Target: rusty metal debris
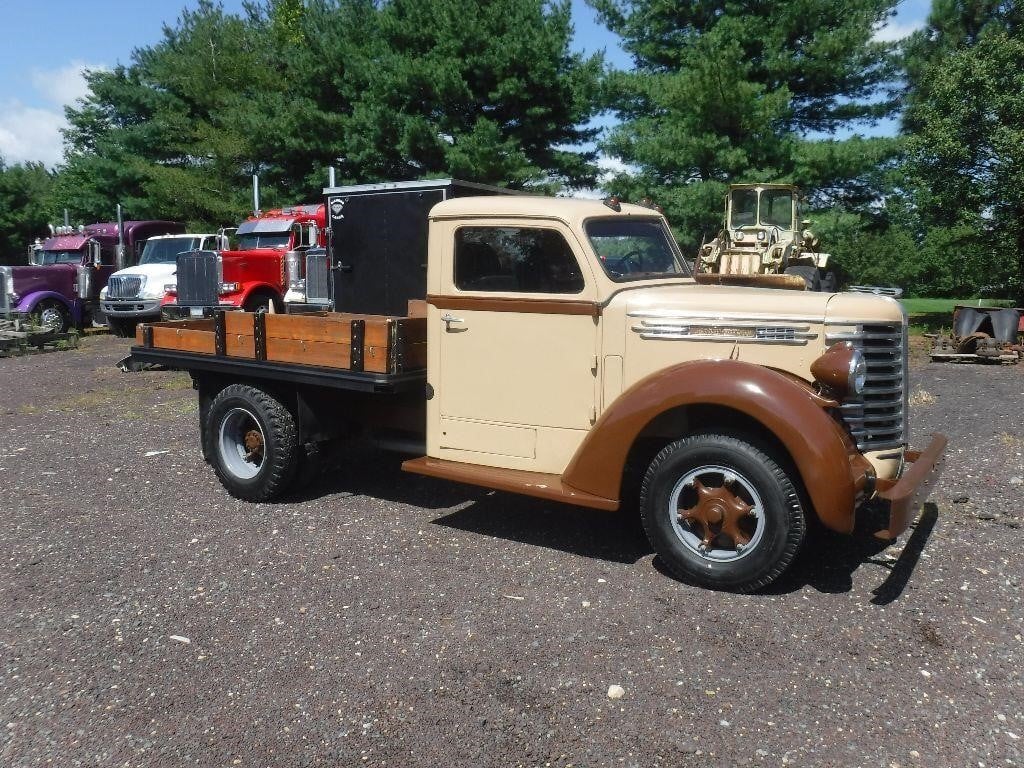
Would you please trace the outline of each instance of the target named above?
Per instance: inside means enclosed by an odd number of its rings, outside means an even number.
[[[997,308],[975,307],[958,305],[954,309],[952,333],[937,335],[930,354],[932,361],[992,363],[997,364],[1016,364],[1024,353],[1024,308]]]

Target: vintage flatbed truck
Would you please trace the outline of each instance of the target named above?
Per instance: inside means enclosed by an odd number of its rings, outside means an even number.
[[[126,368],[154,363],[187,370],[198,390],[203,454],[229,493],[259,502],[286,492],[311,446],[358,434],[398,446],[418,445],[419,456],[402,464],[406,471],[603,510],[638,509],[653,548],[675,574],[707,587],[749,591],[767,585],[788,567],[804,540],[807,518],[814,516],[830,529],[851,533],[859,509],[872,498],[888,505],[888,525],[876,534],[889,540],[905,531],[940,470],[946,439],[937,434],[922,452],[907,450],[907,319],[899,303],[887,297],[698,284],[692,277],[663,217],[650,208],[622,203],[530,197],[481,196],[446,200],[429,212],[426,301],[411,301],[405,315],[346,314],[282,315],[220,312],[212,319],[140,326]]]

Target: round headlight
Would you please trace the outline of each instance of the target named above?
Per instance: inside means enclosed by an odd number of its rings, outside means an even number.
[[[757,240],[760,241],[764,241],[766,238],[766,234],[763,230],[759,230],[757,234]]]
[[[831,345],[818,359],[811,364],[811,373],[815,380],[825,387],[832,397],[843,399],[850,396],[858,396],[862,394],[866,385],[867,371],[866,361],[862,351],[854,347],[850,341]]]
[[[854,349],[850,358],[848,380],[848,392],[857,395],[862,394],[866,384],[867,374],[867,370],[866,361],[862,352],[858,349]]]
[[[735,239],[738,241],[742,241],[744,238],[744,232],[740,231],[737,231],[735,235]]]

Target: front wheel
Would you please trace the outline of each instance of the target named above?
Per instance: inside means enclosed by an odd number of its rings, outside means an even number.
[[[821,291],[821,278],[817,267],[808,265],[794,265],[786,268],[784,274],[802,277],[806,284],[806,290],[811,291]]]
[[[205,430],[206,455],[210,457],[218,478],[231,495],[247,501],[266,501],[287,490],[295,473],[298,454],[296,422],[290,411],[277,399],[256,387],[237,384],[228,386],[217,395],[210,407]]]
[[[731,435],[701,434],[681,439],[666,446],[651,462],[641,487],[641,511],[644,527],[653,548],[670,570],[680,578],[713,589],[747,592],[762,588],[776,579],[794,559],[804,539],[805,522],[799,496],[793,481],[777,461],[754,445]]]
[[[66,307],[57,300],[48,299],[39,303],[31,315],[37,324],[55,333],[64,333],[68,331],[71,325],[70,315]]]
[[[106,324],[110,332],[117,337],[126,338],[134,336],[137,324],[137,320],[126,318],[118,318],[107,316],[106,320]]]

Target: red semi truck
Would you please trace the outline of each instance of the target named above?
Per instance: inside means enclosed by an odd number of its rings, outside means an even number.
[[[163,318],[170,319],[210,316],[215,309],[241,309],[247,311],[283,311],[285,294],[288,289],[287,254],[296,250],[326,244],[325,223],[325,206],[321,204],[306,204],[277,209],[247,218],[236,230],[237,248],[233,250],[190,252],[179,256],[175,286],[169,286],[162,308]]]

